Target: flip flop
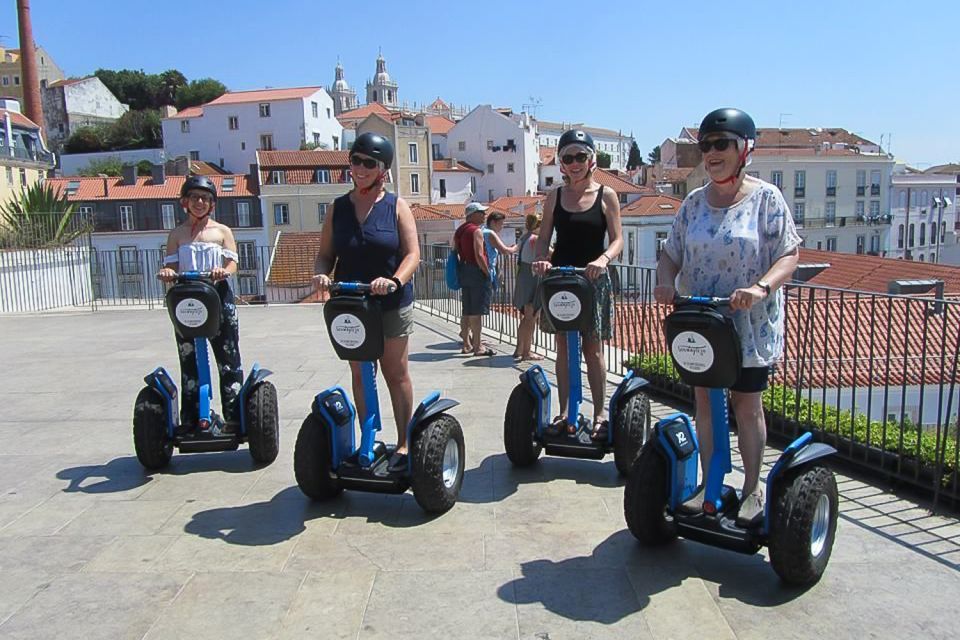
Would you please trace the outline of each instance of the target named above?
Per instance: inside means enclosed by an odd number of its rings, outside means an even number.
[[[490,357],[495,355],[495,351],[489,347],[482,351],[477,351],[473,352],[473,356],[486,356]]]
[[[544,429],[544,433],[549,436],[554,437],[561,435],[565,429],[565,427],[567,420],[566,416],[561,415],[554,418],[550,425]]]
[[[609,435],[609,422],[605,419],[595,419],[593,425],[593,430],[591,434],[591,440],[598,441],[607,439]]]

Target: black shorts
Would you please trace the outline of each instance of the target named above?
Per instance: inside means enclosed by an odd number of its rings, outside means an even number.
[[[771,371],[771,367],[744,367],[740,369],[739,375],[735,384],[731,387],[731,391],[745,393],[755,393],[765,391],[768,387],[768,382]]]

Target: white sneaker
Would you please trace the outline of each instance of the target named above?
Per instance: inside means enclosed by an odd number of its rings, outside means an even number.
[[[702,513],[705,496],[705,486],[701,486],[695,494],[682,503],[678,509],[678,511],[686,513]]]
[[[762,491],[758,490],[743,498],[741,502],[736,520],[736,525],[746,528],[758,525],[764,513],[764,500]]]

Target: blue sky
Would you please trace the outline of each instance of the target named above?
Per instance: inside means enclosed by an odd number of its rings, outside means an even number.
[[[876,141],[892,139],[892,150],[899,159],[922,167],[960,159],[960,80],[956,28],[960,21],[960,1],[886,2],[807,1],[801,2],[583,2],[419,2],[263,0],[136,2],[132,0],[32,0],[34,35],[71,77],[89,74],[97,68],[141,68],[151,73],[177,67],[189,78],[213,76],[233,89],[331,84],[338,55],[344,65],[348,82],[362,95],[365,82],[373,73],[378,47],[382,47],[391,75],[398,81],[401,100],[429,101],[439,95],[452,103],[472,105],[487,103],[518,108],[536,98],[540,118],[632,131],[644,152],[718,106],[739,106],[752,114],[759,126],[843,127]],[[0,10],[0,32],[5,46],[17,46],[16,2],[6,0]]]

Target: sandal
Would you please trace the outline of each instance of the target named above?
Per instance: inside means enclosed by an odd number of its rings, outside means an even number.
[[[474,351],[473,354],[475,356],[486,356],[490,357],[495,355],[495,352],[492,348],[488,347],[481,351]]]
[[[567,420],[566,416],[560,415],[553,419],[549,426],[544,429],[544,433],[549,436],[554,437],[561,435],[564,431]]]
[[[593,429],[591,436],[591,440],[598,441],[607,439],[609,435],[609,421],[605,419],[594,418]]]
[[[387,471],[390,473],[405,472],[408,465],[408,455],[405,453],[399,453],[393,452],[388,463]]]

